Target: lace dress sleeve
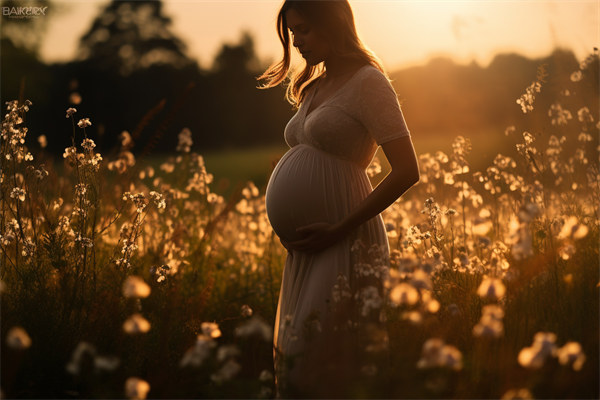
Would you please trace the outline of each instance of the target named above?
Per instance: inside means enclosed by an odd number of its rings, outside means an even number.
[[[359,114],[360,120],[376,143],[379,145],[397,138],[410,135],[409,131],[399,104],[396,93],[392,86],[385,76],[378,70],[374,70],[361,81],[359,93]]]

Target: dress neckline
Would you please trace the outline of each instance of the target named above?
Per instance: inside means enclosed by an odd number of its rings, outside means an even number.
[[[361,70],[371,65],[372,64],[365,64],[354,72],[351,77],[346,80],[339,88],[334,91],[334,93],[327,98],[317,106],[309,112],[313,100],[319,85],[320,81],[317,81],[315,87],[311,92],[306,105],[307,105],[305,114],[305,118],[311,115],[317,110],[335,97],[341,92],[343,88],[347,86],[349,82],[353,80],[358,74]]]

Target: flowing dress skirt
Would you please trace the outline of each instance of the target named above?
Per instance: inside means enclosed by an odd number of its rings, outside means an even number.
[[[380,311],[383,281],[387,272],[389,253],[388,241],[381,215],[377,215],[356,229],[343,239],[330,247],[315,253],[305,253],[292,250],[288,253],[284,269],[274,330],[274,360],[278,395],[290,396],[335,397],[343,392],[343,387],[352,383],[355,375],[363,367],[360,352],[366,345],[359,334],[361,325],[371,320],[376,326],[380,321]],[[342,159],[305,144],[300,144],[289,150],[281,159],[273,171],[267,187],[266,198],[267,214],[275,232],[285,240],[299,239],[296,228],[315,222],[337,223],[356,208],[373,189],[365,170],[356,163]]]

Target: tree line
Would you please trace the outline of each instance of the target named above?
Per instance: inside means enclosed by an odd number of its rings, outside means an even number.
[[[117,150],[119,133],[127,129],[135,143],[134,152],[146,154],[168,152],[175,148],[178,133],[186,126],[193,132],[195,148],[201,150],[283,143],[283,128],[295,111],[284,99],[284,87],[258,91],[256,77],[267,67],[256,55],[252,35],[243,31],[237,44],[223,44],[210,69],[203,69],[187,55],[185,43],[171,32],[171,19],[166,16],[160,1],[113,1],[96,16],[88,30],[80,39],[77,55],[74,60],[64,63],[47,64],[40,60],[38,52],[47,19],[36,19],[31,21],[3,19],[1,46],[1,100],[30,99],[34,104],[28,115],[27,125],[34,138],[43,134],[48,138],[48,152],[58,155],[71,143],[71,124],[62,116],[68,106],[77,108],[79,117],[90,117],[94,127],[88,131],[101,151]],[[545,108],[564,96],[560,93],[561,83],[552,79],[562,70],[575,71],[580,64],[571,51],[558,49],[546,58],[533,60],[514,54],[498,55],[486,69],[476,64],[459,65],[446,58],[432,59],[427,65],[390,72],[411,131],[417,135],[427,132],[474,133],[483,128],[501,127],[521,121],[524,117],[515,101],[535,78],[541,64],[547,69],[549,82],[540,98]],[[577,95],[583,103],[590,97],[597,103],[598,89],[584,87]],[[36,4],[52,4],[47,1],[37,0]],[[532,126],[539,122],[527,120]]]

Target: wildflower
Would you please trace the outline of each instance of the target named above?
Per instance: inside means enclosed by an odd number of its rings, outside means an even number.
[[[166,162],[162,164],[161,163],[160,168],[162,170],[166,172],[164,173],[171,173],[174,171],[175,167],[176,166],[172,163],[170,162]]]
[[[81,246],[82,247],[92,248],[94,243],[93,242],[90,238],[85,237],[80,234],[82,233],[78,233],[75,239],[75,243]]]
[[[167,208],[166,207],[166,202],[164,199],[162,194],[155,191],[150,191],[149,194],[150,197],[154,202],[158,210]]]
[[[42,134],[38,138],[38,142],[41,148],[43,148],[47,147],[47,140],[46,136]]]
[[[412,275],[411,284],[414,288],[418,288],[432,290],[432,284],[431,280],[429,276],[426,272],[419,268],[414,271]]]
[[[586,357],[582,350],[581,345],[577,342],[571,341],[568,342],[562,347],[557,350],[558,359],[561,365],[567,365],[572,367],[576,371],[580,371],[586,359]]]
[[[193,144],[191,131],[187,128],[183,128],[183,129],[178,135],[178,144],[176,148],[177,151],[181,151],[187,153],[189,153]]]
[[[348,282],[348,278],[342,274],[338,274],[337,280],[332,289],[332,299],[334,303],[338,303],[351,297],[350,287]]]
[[[240,353],[239,349],[234,345],[224,345],[218,348],[216,359],[217,357],[217,361],[221,362],[239,355]]]
[[[485,276],[477,290],[477,294],[481,297],[485,299],[493,300],[497,300],[503,297],[505,293],[506,289],[500,278],[492,278]]]
[[[24,202],[25,200],[26,191],[23,189],[16,187],[12,189],[10,196],[12,198],[18,199],[19,201]]]
[[[25,330],[21,326],[17,326],[10,329],[7,334],[6,342],[9,347],[18,350],[28,349],[31,345],[31,339]]]
[[[128,149],[132,147],[134,143],[130,134],[128,131],[124,130],[119,135],[119,139],[123,148]]]
[[[152,167],[146,167],[144,170],[140,171],[139,176],[140,179],[145,179],[146,177],[150,178],[154,177],[155,171]]]
[[[560,232],[558,235],[558,239],[563,239],[567,238],[580,239],[586,236],[588,232],[587,225],[579,224],[577,218],[571,215],[564,223]]]
[[[208,203],[215,203],[219,202],[220,196],[214,193],[208,193],[207,195],[207,199]],[[254,229],[252,230],[257,230],[255,229]]]
[[[514,125],[510,125],[512,126],[509,126],[505,129],[504,134],[505,136],[509,136],[515,133],[516,131],[516,127]]]
[[[91,152],[96,146],[93,140],[88,138],[85,138],[82,143],[81,145],[83,149],[88,151]]]
[[[252,181],[248,181],[246,187],[242,190],[242,194],[245,198],[249,199],[257,197],[259,194],[259,190],[256,186]]]
[[[139,378],[135,377],[131,377],[126,380],[125,386],[125,393],[127,398],[134,400],[140,400],[145,399],[150,389],[149,383]]]
[[[532,238],[527,222],[519,222],[515,216],[512,216],[508,225],[509,231],[506,243],[508,244],[512,244],[511,253],[518,260],[520,260],[533,255]],[[526,213],[520,213],[519,218],[527,217]]]
[[[259,380],[263,382],[268,382],[272,381],[273,377],[272,373],[269,371],[265,369],[266,370],[262,370],[259,376]]]
[[[515,102],[520,105],[523,113],[525,114],[528,112],[533,110],[533,105],[535,98],[535,93],[540,93],[541,89],[541,83],[536,81],[535,81],[526,88],[526,92],[519,97]]]
[[[128,276],[124,282],[123,287],[123,296],[130,298],[132,297],[137,298],[143,298],[148,297],[151,291],[150,287],[143,280],[143,279],[137,276]]]
[[[94,367],[98,370],[113,371],[120,365],[120,361],[118,357],[114,356],[98,356],[94,358]]]
[[[423,369],[437,367],[443,367],[450,368],[454,370],[458,370],[462,369],[462,353],[455,347],[450,345],[446,345],[443,340],[437,338],[433,338],[426,341],[423,346],[421,358],[417,363],[418,369]]]
[[[211,380],[219,384],[231,379],[241,370],[241,366],[234,360],[229,359],[215,374],[211,374]]]
[[[418,291],[411,285],[407,283],[403,282],[393,288],[389,296],[393,303],[397,305],[401,305],[405,304],[409,305],[413,305],[417,303],[419,296]]]
[[[203,362],[207,359],[210,354],[211,349],[217,345],[212,338],[204,335],[199,335],[194,346],[187,350],[180,362],[180,367],[197,367],[201,366]]]
[[[103,159],[101,155],[102,154],[96,153],[93,157],[88,160],[88,165],[92,166],[92,168],[96,171],[98,171],[100,166],[100,163]]]
[[[80,183],[75,185],[75,192],[78,197],[82,197],[86,194],[88,185],[84,183]]]
[[[447,163],[449,160],[448,156],[443,152],[441,151],[436,151],[435,156],[436,160],[443,164]]]
[[[582,80],[583,76],[581,70],[577,70],[570,75],[570,80],[573,82],[578,82]]]
[[[482,310],[482,316],[478,324],[473,329],[473,333],[475,337],[487,336],[495,338],[501,337],[504,331],[503,328],[502,318],[504,317],[504,312],[502,308],[497,305],[485,305]]]
[[[221,332],[219,328],[218,324],[209,322],[203,322],[201,325],[201,329],[204,335],[205,335],[212,338],[216,338],[221,336]]]
[[[97,350],[89,343],[82,340],[77,346],[73,352],[70,362],[66,366],[66,371],[74,375],[78,375],[80,372],[82,358],[87,354],[93,358]]]
[[[552,125],[559,125],[557,126],[565,125],[572,119],[572,115],[570,111],[562,108],[561,104],[556,103],[551,105],[548,111],[548,115],[551,119]]]
[[[502,397],[501,400],[529,400],[534,399],[533,395],[531,393],[528,389],[524,388],[519,388],[521,389],[511,389],[506,392]]]
[[[520,365],[526,368],[538,369],[542,367],[547,357],[552,356],[556,353],[556,344],[555,346],[556,336],[554,333],[544,332],[537,332],[534,337],[534,341],[532,346],[523,348],[518,355],[518,361]]]
[[[77,112],[78,111],[74,108],[68,108],[66,111],[66,118],[72,117],[73,114]]]
[[[249,317],[252,316],[253,312],[252,307],[251,309],[248,305],[244,304],[241,308],[241,315],[245,317]]]
[[[425,308],[428,312],[434,314],[438,312],[440,308],[440,302],[434,299],[428,299],[428,300],[424,302]]]
[[[87,127],[92,125],[89,119],[90,118],[85,118],[83,119],[82,119],[77,123],[78,127],[83,128]]]
[[[35,175],[38,180],[42,180],[43,179],[49,175],[49,172],[45,169],[43,164],[41,165],[39,170],[35,170]]]
[[[417,325],[421,323],[423,319],[423,315],[419,311],[413,310],[414,311],[410,311],[402,313],[402,318],[415,325]]]
[[[261,338],[266,341],[271,340],[272,336],[272,328],[258,316],[254,316],[244,323],[235,329],[235,335],[239,337],[257,336]]]
[[[575,246],[571,244],[564,244],[566,245],[560,247],[558,251],[559,255],[563,260],[567,260],[571,258],[575,254],[576,250]]]
[[[147,333],[150,329],[150,323],[141,315],[136,313],[131,316],[127,319],[123,325],[123,328],[127,334]]]
[[[360,294],[360,298],[362,301],[361,315],[365,316],[369,315],[370,311],[379,309],[383,303],[378,290],[375,286],[368,286],[361,290]]]
[[[594,119],[588,107],[582,107],[577,111],[578,119],[580,122],[587,123],[593,123]]]
[[[473,224],[472,230],[474,235],[481,236],[483,236],[487,234],[492,227],[492,222],[488,219],[480,218],[476,218]]]
[[[77,105],[81,103],[82,99],[79,93],[75,92],[74,92],[70,94],[69,98],[69,102],[72,104]]]

